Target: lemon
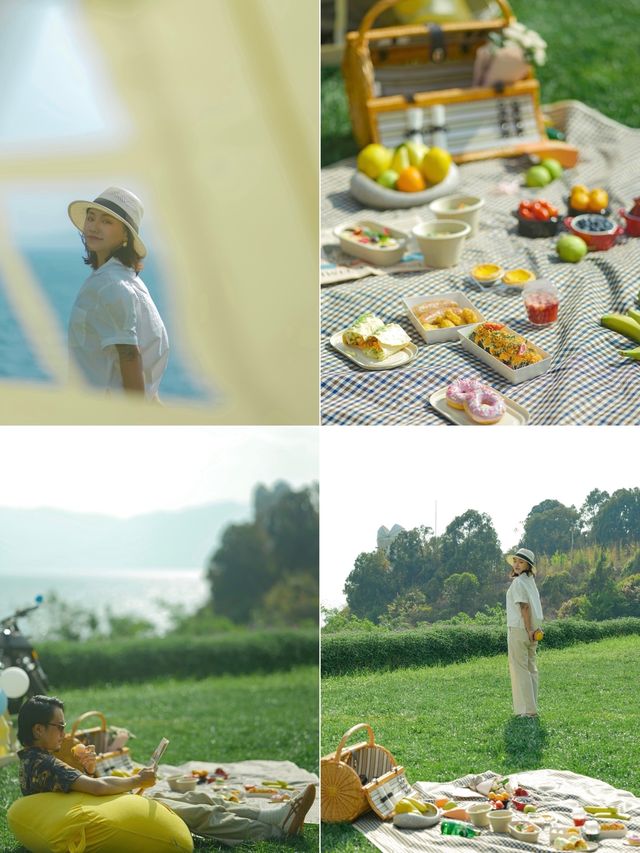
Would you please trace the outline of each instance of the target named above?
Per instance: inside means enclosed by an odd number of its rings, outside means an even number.
[[[357,158],[357,169],[369,177],[375,180],[385,171],[390,168],[393,155],[391,151],[381,144],[371,143],[360,151]]]
[[[452,161],[451,155],[445,150],[437,147],[431,147],[422,160],[421,167],[422,173],[426,179],[431,184],[436,184],[441,182],[448,175]]]

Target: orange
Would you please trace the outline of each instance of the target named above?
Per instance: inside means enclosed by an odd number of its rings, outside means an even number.
[[[442,808],[445,804],[449,802],[449,798],[445,797],[443,797],[435,799],[435,804],[437,808]]]
[[[593,212],[599,211],[606,208],[608,205],[608,195],[606,191],[597,187],[590,192],[589,197],[588,209]]]
[[[577,210],[586,211],[589,207],[590,201],[590,197],[587,192],[577,191],[573,191],[570,198],[571,207]]]
[[[424,190],[427,187],[425,181],[419,169],[413,166],[409,166],[402,170],[399,175],[396,184],[396,189],[405,192],[416,192]]]

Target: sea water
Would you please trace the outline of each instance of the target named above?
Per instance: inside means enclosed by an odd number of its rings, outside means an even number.
[[[83,264],[81,248],[66,247],[62,248],[22,248],[23,257],[29,265],[58,322],[62,336],[66,339],[66,331],[72,306],[80,287],[91,272],[91,268]],[[141,276],[159,310],[167,329],[171,349],[169,363],[160,387],[160,396],[191,399],[205,399],[212,395],[189,367],[181,354],[182,344],[173,316],[167,287],[153,258],[147,257]],[[4,283],[0,274],[0,377],[41,382],[51,382],[46,366],[41,365],[31,347],[5,294]]]
[[[58,599],[74,606],[79,606],[97,615],[102,627],[106,626],[106,614],[108,608],[117,616],[127,615],[145,619],[153,623],[157,633],[164,633],[172,624],[164,602],[182,606],[186,613],[192,613],[208,600],[210,589],[202,569],[163,569],[93,570],[66,572],[23,571],[18,575],[0,574],[0,620],[16,611],[33,605],[37,594],[45,598],[39,610],[17,622],[22,630],[35,643],[44,638],[56,607],[47,608],[47,602],[53,592]]]

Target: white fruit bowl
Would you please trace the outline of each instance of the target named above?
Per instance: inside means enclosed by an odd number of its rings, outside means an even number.
[[[360,171],[355,170],[351,180],[350,189],[351,194],[366,207],[376,209],[395,209],[416,207],[427,204],[436,199],[451,193],[456,189],[459,183],[459,170],[453,162],[444,180],[430,188],[417,192],[402,192],[384,187]]]

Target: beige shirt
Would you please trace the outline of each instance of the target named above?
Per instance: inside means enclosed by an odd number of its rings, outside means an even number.
[[[512,581],[507,592],[506,601],[507,627],[525,628],[519,603],[525,603],[529,605],[531,612],[531,622],[532,630],[540,626],[543,620],[543,613],[539,593],[533,576],[524,573],[515,577]]]

